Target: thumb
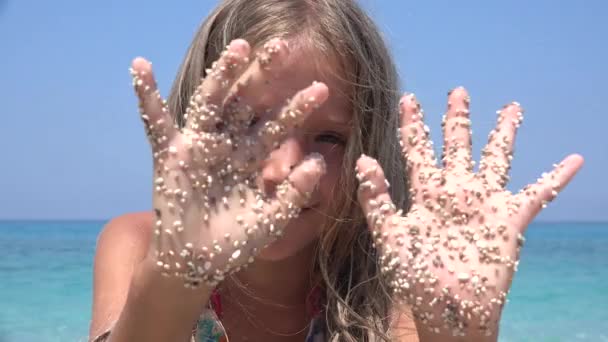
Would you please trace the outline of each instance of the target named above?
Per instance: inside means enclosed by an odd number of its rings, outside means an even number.
[[[276,187],[276,197],[270,201],[267,212],[273,221],[272,225],[282,228],[275,231],[280,235],[281,230],[289,220],[297,216],[300,210],[303,206],[307,205],[313,192],[317,186],[321,177],[325,172],[326,166],[323,157],[317,153],[313,153],[308,156],[297,166],[293,169],[287,178],[280,184]],[[274,228],[269,231],[274,234]]]

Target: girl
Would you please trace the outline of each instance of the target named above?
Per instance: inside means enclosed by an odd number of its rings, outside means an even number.
[[[91,336],[94,341],[302,341],[456,341],[491,341],[497,338],[499,316],[517,264],[525,227],[572,177],[582,164],[582,157],[573,154],[537,182],[514,195],[505,190],[515,131],[522,119],[518,103],[504,106],[475,174],[471,157],[467,91],[460,87],[450,93],[444,123],[443,168],[437,164],[419,104],[411,93],[398,100],[396,71],[376,27],[354,2],[341,0],[224,0],[201,26],[180,69],[167,104],[157,92],[150,63],[137,57],[131,70],[154,160],[154,211],[121,216],[110,221],[100,234],[95,261],[94,297]]]

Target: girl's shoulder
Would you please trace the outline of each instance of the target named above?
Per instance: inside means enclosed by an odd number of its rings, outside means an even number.
[[[154,211],[140,211],[136,212],[125,213],[115,217],[110,220],[105,226],[106,227],[118,225],[125,225],[132,226],[138,228],[151,228],[154,221]]]
[[[151,211],[146,211],[144,212],[136,212],[123,214],[113,218],[105,224],[98,237],[98,248],[101,241],[108,240],[112,241],[115,240],[138,242],[136,245],[148,246],[149,241],[152,237],[152,230],[154,219],[154,213]]]
[[[98,235],[94,260],[94,275],[92,316],[90,326],[90,336],[97,336],[111,327],[111,323],[117,320],[122,308],[116,304],[126,300],[131,280],[133,271],[138,263],[145,258],[152,235],[154,216],[153,212],[139,212],[120,215],[108,221]]]

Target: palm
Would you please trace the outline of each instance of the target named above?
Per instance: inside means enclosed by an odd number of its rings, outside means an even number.
[[[568,182],[583,162],[577,155],[567,158],[552,172],[515,195],[503,188],[507,182],[515,132],[521,120],[521,110],[517,104],[506,105],[500,113],[497,127],[491,134],[478,171],[474,174],[470,148],[470,122],[468,118],[468,95],[460,87],[450,94],[448,109],[444,122],[444,142],[443,169],[437,166],[427,129],[423,124],[421,111],[413,96],[405,96],[401,103],[402,123],[401,133],[403,150],[406,157],[411,187],[411,207],[405,216],[395,209],[388,194],[382,171],[373,159],[364,157],[358,161],[358,176],[361,181],[359,199],[372,228],[376,245],[381,248],[382,269],[397,297],[404,299],[410,304],[415,315],[437,333],[444,328],[456,335],[461,335],[473,316],[480,329],[488,333],[499,316],[517,264],[525,228],[542,207]]]
[[[239,77],[263,82],[271,67],[285,57],[280,40],[268,43],[252,64],[248,63],[249,45],[240,39],[231,44],[192,96],[184,116],[186,120],[185,127],[180,129],[171,124],[172,119],[156,88],[149,63],[139,59],[134,62],[132,73],[148,137],[152,146],[154,163],[154,195],[153,202],[157,218],[154,238],[153,257],[166,274],[185,278],[187,286],[196,286],[202,282],[213,287],[230,273],[251,262],[258,251],[279,236],[289,220],[298,214],[323,171],[323,159],[313,155],[295,168],[284,182],[278,185],[273,194],[267,194],[256,185],[257,174],[260,164],[291,128],[327,98],[327,90],[323,84],[316,84],[301,91],[279,113],[276,118],[256,118],[252,108],[259,107],[254,101],[260,88],[255,82],[240,81]]]

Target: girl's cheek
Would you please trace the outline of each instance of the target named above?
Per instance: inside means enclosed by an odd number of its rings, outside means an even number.
[[[320,152],[324,157],[326,164],[326,172],[321,179],[319,189],[321,196],[326,204],[331,203],[335,194],[335,187],[342,171],[343,149],[335,147],[329,151],[324,151],[325,153]]]
[[[340,145],[323,144],[319,143],[313,151],[321,154],[324,158],[328,168],[335,166],[339,168],[342,163],[344,152],[344,147]]]

